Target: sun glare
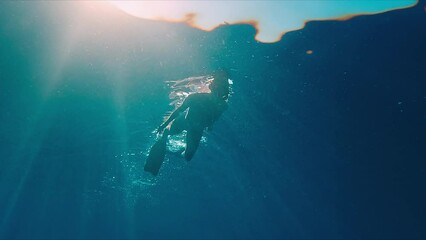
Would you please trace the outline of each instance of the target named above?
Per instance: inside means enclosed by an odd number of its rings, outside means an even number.
[[[200,29],[210,31],[223,24],[230,24],[247,23],[253,25],[257,30],[256,39],[262,42],[274,42],[279,41],[284,33],[300,29],[304,27],[306,22],[313,20],[345,20],[358,15],[362,15],[375,14],[396,9],[411,7],[418,2],[415,0],[407,0],[385,1],[374,0],[366,2],[346,1],[317,1],[313,0],[301,1],[276,1],[272,0],[260,1],[226,1],[222,0],[214,1],[193,1],[184,0],[180,1],[110,1],[110,3],[130,15],[146,19],[155,20],[162,20],[172,22],[183,22]]]

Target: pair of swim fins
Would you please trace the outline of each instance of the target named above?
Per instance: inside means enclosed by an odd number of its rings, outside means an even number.
[[[161,166],[164,161],[166,150],[167,137],[161,137],[151,148],[147,159],[144,168],[144,170],[153,174],[154,176],[158,175],[159,170]]]

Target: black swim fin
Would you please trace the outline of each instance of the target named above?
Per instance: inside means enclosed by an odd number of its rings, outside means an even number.
[[[151,147],[149,154],[144,167],[144,170],[151,173],[155,176],[157,175],[165,158],[167,137],[164,137],[160,139]]]

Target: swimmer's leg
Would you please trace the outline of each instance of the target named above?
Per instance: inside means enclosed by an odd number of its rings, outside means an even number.
[[[203,132],[202,130],[189,130],[187,131],[186,140],[186,148],[184,153],[183,153],[186,160],[189,161],[191,160],[197,149],[199,145]]]
[[[155,144],[151,147],[149,154],[144,166],[144,170],[151,173],[155,176],[157,175],[164,160],[166,151],[166,147],[167,137],[163,137],[159,139],[158,139]]]
[[[163,138],[168,136],[171,135],[176,135],[180,133],[184,130],[185,130],[186,122],[185,116],[183,115],[180,116],[174,120],[172,122],[164,131],[163,134]]]
[[[184,130],[185,118],[182,119],[175,119],[170,126],[165,129],[161,138],[157,140],[150,150],[148,157],[144,166],[144,170],[151,173],[155,176],[157,175],[159,171],[164,160],[167,148],[167,144],[168,136],[178,134]]]
[[[179,134],[186,129],[186,120],[184,115],[182,115],[174,120],[165,130],[162,138],[168,139],[167,137],[172,135],[176,135]],[[182,152],[186,149],[184,147],[175,152],[170,152],[173,153],[174,155],[181,156],[182,156]]]

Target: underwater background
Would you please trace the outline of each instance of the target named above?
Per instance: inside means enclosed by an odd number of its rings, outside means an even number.
[[[76,29],[84,36],[59,48],[56,41],[70,38],[62,26],[72,27],[73,9],[79,8],[78,2],[63,2],[71,11],[48,14],[41,9],[54,8],[54,2],[1,1],[0,10],[0,238],[165,238],[254,239],[277,238],[425,238],[426,194],[426,12],[424,0],[411,8],[369,16],[359,16],[347,21],[310,21],[304,29],[288,33],[277,43],[264,44],[254,40],[255,30],[251,25],[225,25],[211,32],[196,30],[185,25],[142,20],[117,12],[117,18],[99,16],[85,20],[84,28]],[[190,163],[170,154],[156,178],[142,171],[147,152],[155,139],[154,131],[162,121],[166,112],[171,111],[167,81],[210,74],[219,67],[228,69],[234,84],[228,109],[207,136]]]

